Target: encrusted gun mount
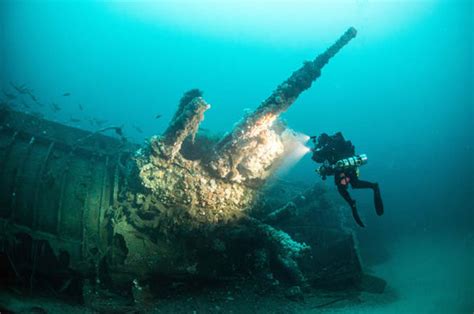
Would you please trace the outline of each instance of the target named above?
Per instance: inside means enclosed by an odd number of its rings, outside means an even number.
[[[136,157],[141,183],[150,190],[164,206],[159,210],[167,212],[175,218],[178,213],[182,218],[179,222],[194,225],[203,223],[208,226],[217,223],[231,221],[245,216],[257,197],[259,189],[273,171],[278,162],[285,154],[286,144],[292,133],[278,122],[278,117],[290,107],[301,93],[310,87],[313,81],[319,77],[322,69],[334,55],[356,35],[355,28],[349,28],[334,44],[312,61],[306,63],[285,81],[251,114],[247,116],[226,136],[217,143],[211,156],[204,156],[198,160],[188,160],[179,151],[186,137],[191,137],[193,142],[204,113],[210,106],[205,102],[200,91],[192,90],[184,95],[168,128],[163,135],[153,137],[149,147],[143,148]]]

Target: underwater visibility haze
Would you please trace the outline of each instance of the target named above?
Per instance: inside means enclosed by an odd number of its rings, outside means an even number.
[[[474,309],[474,112],[473,81],[474,5],[472,1],[416,0],[275,1],[271,0],[190,1],[5,0],[0,5],[0,312],[24,313],[85,312],[228,313],[472,313]],[[326,157],[315,163],[314,152],[323,147],[321,134],[335,135],[339,131],[355,148],[335,159],[325,181],[317,171]],[[361,165],[336,170],[338,160],[355,156]],[[352,203],[337,192],[348,187]],[[334,185],[334,176],[348,180]]]

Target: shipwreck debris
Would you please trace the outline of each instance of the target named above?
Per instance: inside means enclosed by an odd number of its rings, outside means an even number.
[[[278,221],[293,211],[295,205],[290,204],[281,210],[269,215],[264,223],[250,216],[260,195],[260,189],[285,153],[285,140],[288,136],[286,126],[278,121],[279,115],[287,109],[303,91],[310,87],[312,82],[320,76],[322,67],[346,44],[356,35],[355,29],[350,28],[339,40],[322,54],[292,74],[290,78],[280,85],[268,99],[234,128],[229,134],[215,144],[212,156],[204,154],[201,158],[188,159],[181,152],[182,144],[187,138],[192,145],[205,111],[210,107],[202,97],[202,92],[195,89],[184,94],[169,126],[162,135],[152,137],[148,146],[144,146],[136,153],[132,167],[137,177],[130,177],[128,181],[133,188],[128,189],[121,205],[116,208],[114,215],[128,217],[134,226],[140,230],[140,237],[134,236],[124,222],[116,224],[116,232],[123,235],[127,246],[136,248],[138,243],[156,233],[157,228],[164,231],[198,234],[205,238],[225,226],[236,224],[245,229],[246,234],[267,240],[261,245],[272,248],[270,254],[277,264],[281,265],[290,280],[304,287],[307,280],[297,264],[302,252],[310,249],[304,242],[295,241],[284,231],[272,227],[269,223]],[[138,261],[140,253],[130,254],[124,262],[130,266]],[[144,247],[148,251],[154,250],[151,243]],[[135,265],[143,270],[143,262]],[[152,257],[158,263],[159,257]],[[200,274],[203,270],[198,268]]]
[[[329,49],[294,73],[263,103],[251,114],[246,117],[226,136],[220,139],[197,133],[205,113],[210,107],[196,88],[184,94],[168,127],[162,135],[152,137],[147,144],[140,147],[127,141],[120,126],[102,127],[107,121],[92,118],[91,123],[101,127],[98,131],[87,132],[7,109],[0,111],[1,184],[0,197],[0,221],[5,224],[8,235],[0,234],[0,245],[10,235],[24,234],[33,239],[40,239],[49,243],[55,259],[60,260],[61,251],[67,252],[68,268],[84,276],[84,299],[97,295],[93,290],[109,283],[119,282],[130,287],[131,293],[140,299],[139,289],[152,284],[157,275],[178,278],[233,278],[237,274],[262,273],[274,284],[281,280],[298,289],[304,290],[307,285],[329,281],[348,282],[356,281],[361,271],[352,236],[341,225],[339,212],[322,200],[323,191],[314,188],[269,210],[259,216],[254,214],[262,211],[261,200],[266,197],[261,189],[285,153],[288,128],[277,119],[319,75],[322,68],[357,33],[351,28]],[[339,261],[332,269],[313,258],[319,254],[326,254]],[[297,228],[296,220],[310,221],[316,221],[312,228]],[[114,131],[119,139],[100,134],[109,130]],[[204,148],[192,150],[198,141],[206,144]],[[37,268],[25,272],[38,274],[47,270]],[[66,278],[58,290],[71,285]],[[315,241],[326,241],[324,247]],[[20,277],[23,271],[16,269]]]
[[[191,90],[185,94],[181,100],[178,108],[170,124],[164,133],[162,141],[165,147],[166,152],[163,152],[166,156],[172,159],[179,151],[183,142],[187,137],[191,137],[193,140],[199,127],[200,122],[204,119],[204,112],[210,108],[210,105],[206,103],[201,96],[201,92],[197,90]]]

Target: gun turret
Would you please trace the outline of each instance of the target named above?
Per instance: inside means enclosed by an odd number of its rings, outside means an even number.
[[[255,163],[253,160],[248,160],[248,156],[253,156],[258,155],[257,149],[262,146],[258,143],[264,142],[269,136],[274,121],[291,106],[302,92],[311,87],[312,83],[321,75],[321,70],[337,52],[341,49],[352,39],[356,36],[357,32],[355,28],[351,27],[331,46],[324,52],[311,61],[305,62],[303,66],[294,72],[288,79],[278,86],[276,90],[264,101],[260,105],[254,112],[246,117],[234,128],[232,132],[222,139],[218,145],[214,156],[210,164],[210,168],[216,172],[219,177],[234,180],[246,180],[255,177],[262,178],[262,174],[254,167]],[[277,153],[268,163],[256,168],[266,168],[278,157]],[[272,143],[275,148],[279,143]]]

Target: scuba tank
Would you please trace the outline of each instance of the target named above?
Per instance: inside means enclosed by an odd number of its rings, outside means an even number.
[[[335,163],[334,168],[340,170],[344,170],[356,168],[361,166],[367,163],[368,159],[368,158],[366,154],[362,154],[358,155],[343,159],[340,160]]]
[[[355,169],[358,173],[358,167],[366,164],[368,160],[367,154],[361,154],[339,160],[334,165],[330,165],[327,161],[322,164],[316,171],[322,178],[324,181],[328,175],[333,175],[336,170],[340,171],[343,170]]]

